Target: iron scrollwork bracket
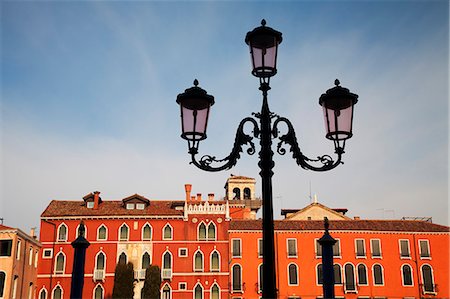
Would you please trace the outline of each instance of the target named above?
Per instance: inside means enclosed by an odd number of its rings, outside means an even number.
[[[258,138],[260,134],[260,130],[257,121],[251,117],[248,117],[243,119],[240,123],[236,132],[235,142],[231,152],[228,156],[222,159],[218,159],[214,156],[209,155],[205,155],[200,158],[200,160],[196,160],[197,148],[191,148],[190,152],[192,160],[190,163],[205,171],[216,172],[229,169],[233,167],[237,162],[240,157],[240,155],[243,150],[242,146],[247,145],[248,149],[246,150],[247,154],[252,155],[255,153],[255,145],[252,138]],[[244,127],[247,122],[253,124],[253,130],[251,135],[244,133]],[[215,163],[223,163],[225,164],[216,167],[212,166]]]
[[[332,169],[343,163],[341,160],[342,154],[344,153],[343,149],[339,147],[335,147],[335,153],[337,154],[337,158],[335,162],[329,155],[318,156],[316,159],[307,158],[300,150],[292,123],[288,119],[284,117],[277,117],[273,124],[272,130],[272,134],[274,138],[278,138],[280,140],[277,146],[277,152],[281,155],[286,155],[286,149],[282,146],[285,144],[290,145],[290,152],[292,152],[293,157],[296,161],[298,165],[305,169],[316,171],[327,171]],[[280,130],[279,132],[278,128],[279,123],[284,123],[287,127],[287,131],[283,136],[279,136]],[[309,162],[318,163],[322,163],[322,166],[315,166],[308,163]]]

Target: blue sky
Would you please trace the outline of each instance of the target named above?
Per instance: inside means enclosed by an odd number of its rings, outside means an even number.
[[[80,199],[89,192],[99,190],[104,199],[120,199],[135,193],[154,199],[183,199],[185,183],[192,183],[194,193],[224,195],[223,185],[230,173],[254,177],[260,182],[256,156],[243,155],[237,166],[230,171],[218,173],[203,172],[190,165],[185,142],[180,137],[179,110],[175,102],[176,96],[190,86],[195,78],[216,100],[211,113],[207,139],[200,145],[200,153],[226,156],[231,148],[238,123],[242,118],[260,110],[261,100],[257,79],[251,75],[249,52],[243,37],[265,18],[269,26],[283,32],[283,41],[279,48],[278,73],[271,81],[269,103],[272,111],[290,119],[294,124],[302,151],[310,157],[333,153],[332,143],[324,138],[322,113],[317,99],[339,78],[342,85],[361,96],[355,109],[354,136],[347,144],[343,165],[328,173],[315,173],[299,168],[289,156],[275,156],[274,197],[275,214],[278,218],[280,208],[300,208],[308,204],[310,191],[317,194],[320,202],[331,207],[347,207],[350,215],[373,219],[430,216],[437,223],[448,224],[448,82],[449,12],[448,1],[257,1],[89,2],[29,2],[1,1],[1,190],[0,217],[5,218],[5,224],[26,230],[39,224],[39,215],[52,199]]]

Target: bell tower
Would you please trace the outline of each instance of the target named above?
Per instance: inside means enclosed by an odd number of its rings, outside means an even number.
[[[256,180],[253,178],[242,176],[237,176],[231,175],[227,180],[225,187],[225,198],[229,203],[230,207],[239,208],[248,210],[251,215],[250,218],[256,217],[256,212],[260,209],[261,205],[261,198],[256,198],[255,193]]]

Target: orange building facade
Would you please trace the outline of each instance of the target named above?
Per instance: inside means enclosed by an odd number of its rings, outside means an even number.
[[[231,175],[225,186],[225,197],[217,201],[211,193],[205,199],[199,194],[191,196],[191,185],[185,185],[185,199],[168,201],[148,199],[136,194],[120,200],[102,200],[99,192],[90,193],[78,201],[52,201],[41,216],[40,240],[43,246],[39,258],[36,298],[43,299],[69,298],[74,250],[70,244],[76,238],[80,221],[85,222],[86,237],[90,244],[86,252],[85,276],[83,298],[109,298],[112,294],[116,263],[133,262],[135,274],[134,298],[140,298],[147,265],[154,264],[161,268],[161,299],[188,299],[261,298],[262,235],[261,221],[256,219],[256,213],[261,206],[261,201],[255,197],[255,179]],[[345,215],[346,209],[332,209],[315,202],[300,210],[282,210],[285,219],[275,221],[277,280],[279,298],[322,298],[321,248],[316,243],[323,234],[323,217],[330,219],[330,234],[339,241],[335,247],[335,290],[337,298],[449,298],[449,228],[424,221],[351,219]]]

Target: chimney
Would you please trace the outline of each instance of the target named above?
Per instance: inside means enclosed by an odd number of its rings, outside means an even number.
[[[30,236],[35,239],[36,238],[35,233],[36,227],[32,227],[30,230]]]
[[[196,201],[196,197],[195,196],[191,196],[191,200],[190,198],[191,201]]]
[[[202,200],[202,196],[201,193],[197,193],[197,201],[201,201]]]
[[[354,220],[360,220],[360,216],[354,216]]]
[[[93,208],[94,210],[98,209],[99,205],[99,196],[100,192],[98,191],[94,191],[94,206]]]
[[[187,200],[188,202],[191,198],[191,195],[190,195],[192,187],[192,185],[190,184],[185,184],[186,202]]]
[[[214,199],[214,193],[209,193],[208,196],[208,201],[213,201]]]

